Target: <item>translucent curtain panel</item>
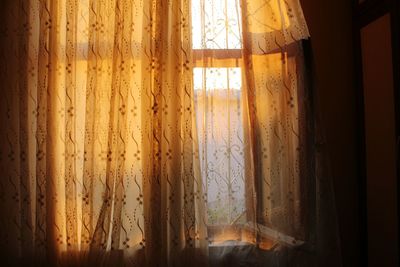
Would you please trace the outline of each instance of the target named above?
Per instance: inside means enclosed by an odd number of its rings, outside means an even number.
[[[333,201],[320,206],[319,197],[322,191],[326,199],[331,200],[329,173],[315,147],[317,135],[309,91],[304,79],[304,65],[300,41],[309,35],[298,1],[180,0],[20,0],[1,2],[1,38],[0,173],[0,255],[8,266],[208,266],[310,266],[318,264],[319,244],[336,247],[336,236],[326,218],[332,218]],[[331,229],[331,236],[318,234],[327,228]]]

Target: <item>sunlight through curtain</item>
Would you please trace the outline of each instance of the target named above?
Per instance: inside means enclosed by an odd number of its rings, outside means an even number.
[[[2,1],[1,48],[1,102],[0,209],[0,245],[1,255],[8,255],[9,264],[64,266],[291,266],[293,260],[311,266],[308,253],[316,243],[318,220],[316,157],[312,151],[315,143],[311,99],[306,85],[301,40],[308,38],[308,31],[298,0],[191,0],[31,0]]]

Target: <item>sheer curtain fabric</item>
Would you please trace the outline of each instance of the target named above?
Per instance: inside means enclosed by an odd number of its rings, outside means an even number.
[[[304,189],[315,178],[314,174],[308,134],[313,126],[308,108],[310,100],[304,83],[301,41],[309,35],[298,0],[249,1],[215,0],[22,0],[2,2],[1,44],[1,101],[0,210],[0,250],[10,264],[69,266],[200,266],[228,264],[231,250],[249,248],[260,257],[244,266],[262,266],[281,262],[274,248],[292,242],[289,247],[301,246],[313,236],[312,218],[316,211],[307,197],[310,190]],[[244,256],[238,260],[245,262],[250,260]]]

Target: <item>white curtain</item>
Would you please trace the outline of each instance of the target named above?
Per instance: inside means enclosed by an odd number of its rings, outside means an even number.
[[[0,253],[7,265],[94,266],[299,266],[314,266],[324,253],[313,253],[321,240],[331,248],[332,256],[337,250],[336,235],[325,236],[325,219],[334,212],[329,178],[314,147],[316,138],[311,96],[306,85],[301,40],[309,36],[298,0],[245,1],[233,0],[21,0],[1,2],[1,97],[0,213]],[[322,205],[319,198],[323,191],[329,201]]]

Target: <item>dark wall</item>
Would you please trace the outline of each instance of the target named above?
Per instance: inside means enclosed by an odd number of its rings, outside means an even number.
[[[357,137],[356,94],[352,32],[352,1],[346,0],[325,1],[317,0],[301,0],[304,13],[310,30],[312,51],[315,71],[315,88],[319,101],[320,117],[325,128],[328,151],[330,159],[338,215],[340,242],[344,266],[360,266],[359,221],[357,152]]]
[[[387,14],[370,23],[361,29],[361,43],[365,122],[366,166],[366,188],[368,235],[368,266],[372,267],[389,266],[398,266],[397,201],[396,146],[394,92],[392,55],[391,22],[391,15]]]

